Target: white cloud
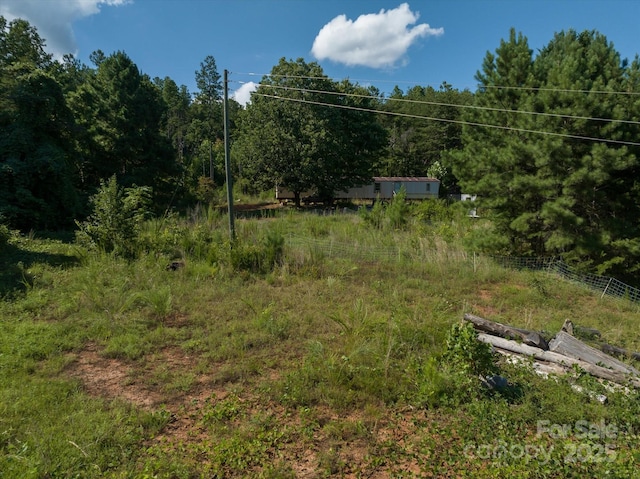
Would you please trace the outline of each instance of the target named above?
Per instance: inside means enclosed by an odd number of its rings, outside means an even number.
[[[65,54],[77,54],[77,47],[72,28],[72,22],[80,18],[99,13],[102,6],[116,6],[130,3],[130,0],[2,0],[0,7],[0,15],[4,16],[8,21],[18,18],[26,20],[37,29],[39,35],[46,43],[46,51],[53,54],[55,58],[60,58]]]
[[[409,47],[421,37],[434,36],[441,36],[444,32],[444,28],[432,28],[426,23],[410,26],[416,24],[420,13],[411,11],[408,3],[404,3],[394,9],[382,10],[376,14],[367,14],[359,16],[355,21],[348,19],[344,14],[336,17],[324,26],[315,38],[311,52],[317,60],[327,59],[351,66],[366,66],[374,68],[386,68],[395,66],[399,63],[406,63],[406,53]]]
[[[245,83],[239,88],[234,92],[233,97],[237,102],[244,106],[250,101],[250,97],[252,92],[256,90],[259,84],[252,82]]]

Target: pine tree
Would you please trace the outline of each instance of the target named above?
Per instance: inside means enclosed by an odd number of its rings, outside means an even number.
[[[640,258],[640,227],[637,222],[640,212],[638,177],[640,166],[637,146],[623,142],[638,142],[638,103],[636,95],[624,94],[638,92],[639,80],[637,59],[629,67],[603,35],[593,31],[558,33],[533,60],[525,38],[511,30],[509,42],[502,41],[494,56],[488,53],[477,79],[482,85],[476,95],[476,105],[482,108],[464,116],[471,123],[463,129],[464,150],[454,156],[454,171],[466,192],[477,194],[493,220],[500,235],[510,252],[522,254],[559,254],[597,272],[623,276],[633,273]],[[488,124],[500,127],[487,129]]]
[[[522,253],[538,253],[543,249],[539,238],[540,228],[535,213],[541,202],[543,185],[535,184],[536,159],[539,155],[536,139],[521,130],[528,128],[529,120],[515,111],[526,109],[531,93],[528,88],[534,86],[532,72],[533,67],[532,52],[525,37],[511,29],[509,41],[502,41],[495,55],[488,52],[483,63],[482,71],[475,74],[480,86],[475,95],[475,104],[477,108],[465,110],[462,134],[464,149],[452,154],[452,169],[459,182],[463,192],[478,195],[481,207],[491,212],[499,236],[491,240],[509,244],[510,250]]]

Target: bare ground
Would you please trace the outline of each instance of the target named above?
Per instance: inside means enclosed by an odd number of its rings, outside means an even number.
[[[386,449],[388,444],[396,444],[391,449],[410,450],[425,423],[425,411],[412,411],[396,412],[393,417],[368,417],[359,410],[342,416],[328,408],[320,407],[315,413],[320,425],[314,432],[312,438],[302,441],[292,441],[284,445],[278,452],[297,477],[311,479],[326,476],[328,466],[321,463],[333,455],[337,464],[331,476],[349,478],[362,477],[384,479],[397,476],[400,469],[405,474],[420,474],[420,468],[413,454],[401,454],[393,459],[393,463],[373,465],[371,447]],[[186,442],[211,440],[199,422],[199,409],[207,402],[223,400],[229,394],[228,385],[218,384],[206,375],[201,375],[186,393],[166,393],[159,387],[145,383],[145,373],[135,369],[141,365],[103,356],[97,344],[91,343],[78,353],[67,369],[67,375],[80,380],[87,394],[109,400],[121,400],[150,411],[164,409],[170,411],[172,419],[157,436],[152,439],[152,443],[182,444]],[[242,395],[250,408],[274,415],[281,427],[286,424],[296,431],[302,428],[300,415],[287,412],[283,406],[274,402],[265,403],[263,398],[252,397],[250,393]],[[197,358],[191,357],[178,348],[164,349],[155,359],[177,373],[194,370]],[[370,432],[370,437],[348,436],[341,441],[330,430],[321,426],[336,421],[341,424],[350,423],[364,425]],[[277,379],[277,371],[266,372],[270,379]]]

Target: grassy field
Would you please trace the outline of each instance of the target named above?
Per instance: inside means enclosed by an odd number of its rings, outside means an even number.
[[[332,215],[283,210],[236,221],[238,241],[230,251],[225,218],[211,210],[147,223],[138,238],[138,256],[134,261],[89,251],[67,238],[15,235],[1,252],[0,281],[0,478],[309,478],[484,477],[527,478],[640,477],[640,403],[637,391],[611,390],[578,370],[564,377],[545,379],[524,368],[495,359],[493,366],[510,382],[501,392],[485,389],[477,378],[482,356],[460,321],[465,312],[522,327],[556,333],[565,319],[602,331],[603,341],[640,351],[639,306],[598,296],[589,290],[544,273],[503,269],[484,256],[475,257],[463,247],[469,234],[483,225],[455,211],[389,211]],[[571,387],[608,395],[604,405]]]

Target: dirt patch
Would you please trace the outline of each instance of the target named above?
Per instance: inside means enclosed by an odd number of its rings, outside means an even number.
[[[499,310],[494,307],[494,292],[490,291],[486,289],[481,289],[478,293],[479,304],[473,304],[473,309],[476,310],[479,315],[486,318],[490,318],[495,316],[499,314]]]
[[[154,371],[150,368],[141,367],[141,363],[131,363],[121,359],[105,357],[101,352],[98,345],[90,343],[81,351],[74,354],[74,358],[66,372],[71,377],[77,379],[81,382],[86,393],[92,396],[113,400],[119,399],[148,410],[154,410],[162,407],[171,409],[176,405],[176,409],[185,401],[193,400],[193,395],[211,395],[212,391],[203,391],[202,385],[208,379],[203,375],[196,378],[190,390],[191,394],[168,394],[162,389],[162,385],[155,386],[147,379]],[[177,373],[194,370],[196,364],[196,360],[178,348],[166,348],[154,358],[154,363],[163,365],[167,370]]]
[[[360,411],[342,415],[326,407],[318,406],[310,412],[288,410],[282,405],[251,393],[249,389],[240,388],[238,395],[247,418],[274,417],[280,429],[288,431],[289,438],[278,445],[278,456],[284,459],[296,477],[312,479],[328,475],[348,478],[365,477],[383,479],[396,477],[398,470],[416,474],[421,470],[414,457],[405,457],[390,467],[371,464],[372,452],[397,454],[396,448],[409,448],[417,433],[416,416],[424,416],[413,411],[386,417],[380,412],[373,414]],[[167,348],[155,354],[148,364],[105,357],[98,345],[91,343],[75,355],[66,373],[81,382],[87,394],[111,400],[118,399],[150,411],[165,409],[171,413],[171,420],[160,433],[149,440],[148,445],[169,448],[212,441],[211,433],[203,422],[203,411],[234,393],[230,393],[229,384],[215,384],[216,367],[196,378],[186,392],[167,393],[162,385],[150,386],[149,376],[159,364],[176,374],[195,370],[197,359],[178,348]],[[274,369],[267,369],[258,381],[274,382],[280,380],[280,372]]]
[[[76,354],[75,360],[68,370],[68,374],[72,377],[80,380],[87,394],[108,399],[121,399],[147,409],[153,409],[161,403],[163,399],[162,395],[133,380],[132,375],[133,370],[125,362],[118,359],[104,357],[100,354],[98,346],[90,343],[85,349]]]

